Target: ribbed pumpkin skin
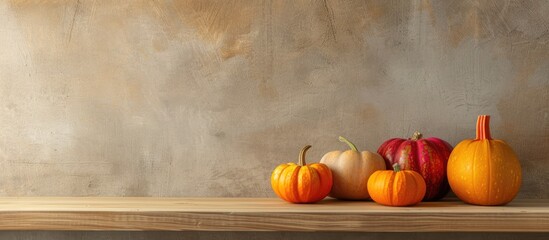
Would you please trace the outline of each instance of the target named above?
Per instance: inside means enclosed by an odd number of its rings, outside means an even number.
[[[392,169],[393,164],[398,163],[402,169],[416,171],[422,175],[426,183],[427,188],[424,200],[436,200],[445,196],[449,190],[449,186],[446,174],[448,159],[452,150],[451,145],[442,139],[432,137],[428,138],[414,140],[417,134],[419,139],[422,135],[416,132],[413,139],[394,138],[386,141],[379,147],[378,152],[385,160],[388,169]]]
[[[403,170],[396,172],[392,170],[385,170],[383,171],[377,171],[371,175],[368,181],[368,190],[372,199],[377,203],[389,206],[410,206],[418,204],[423,199],[426,192],[426,185],[422,176],[417,172],[409,170]]]
[[[478,205],[503,205],[509,203],[518,194],[521,183],[521,167],[517,156],[508,144],[501,140],[491,139],[488,126],[490,116],[480,116],[478,125],[481,129],[477,131],[477,139],[473,140],[465,140],[461,142],[456,146],[451,155],[448,164],[448,179],[451,187],[456,196],[466,203]],[[479,133],[479,131],[484,131],[484,133]]]
[[[276,195],[277,195],[284,200],[294,203],[313,203],[322,200],[327,196],[331,189],[333,182],[331,170],[325,164],[317,163],[309,164],[305,165],[303,160],[303,166],[293,163],[282,164],[276,167],[271,176],[271,185]],[[307,149],[302,150],[302,158],[304,158],[304,152]]]

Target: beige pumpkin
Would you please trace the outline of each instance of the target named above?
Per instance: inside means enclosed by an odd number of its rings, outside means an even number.
[[[348,144],[351,149],[343,152],[341,151],[334,151],[326,153],[322,158],[320,162],[326,165],[331,169],[333,177],[333,185],[329,196],[339,199],[356,200],[365,200],[370,198],[367,187],[368,178],[376,171],[381,170],[386,170],[385,160],[377,153],[366,151],[359,152],[354,144],[343,137],[339,137],[340,141]]]

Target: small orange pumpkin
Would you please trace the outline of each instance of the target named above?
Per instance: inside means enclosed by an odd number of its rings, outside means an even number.
[[[450,156],[447,167],[447,175],[451,188],[458,198],[467,203],[479,205],[504,205],[511,201],[516,196],[519,191],[521,183],[521,167],[518,159],[516,155],[509,145],[502,140],[492,139],[489,128],[490,115],[480,115],[477,120],[476,139],[472,140],[465,140],[461,142],[455,147]]]
[[[422,176],[417,172],[410,170],[401,170],[399,163],[394,163],[393,170],[375,171],[370,177],[367,185],[370,196],[376,203],[389,206],[409,206],[418,204],[423,198],[426,192],[426,184]]]
[[[292,163],[287,163],[277,166],[273,172],[271,178],[271,185],[274,191],[281,199],[294,203],[313,203],[321,200],[325,198],[331,190],[333,182],[331,170],[324,164],[320,163],[306,164],[305,159],[306,152],[311,146],[307,145],[300,152],[298,164]]]

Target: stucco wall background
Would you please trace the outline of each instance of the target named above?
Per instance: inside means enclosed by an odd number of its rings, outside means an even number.
[[[549,198],[549,183],[546,176],[549,161],[549,1],[345,1],[341,0],[289,1],[121,1],[65,0],[43,1],[10,0],[0,2],[0,168],[0,196],[192,196],[215,197],[274,197],[269,184],[270,173],[277,164],[295,160],[302,145],[313,144],[308,161],[318,161],[325,152],[346,147],[336,140],[340,134],[352,139],[360,148],[375,151],[384,140],[393,137],[409,137],[415,130],[445,139],[454,145],[464,138],[474,138],[476,115],[492,114],[492,136],[506,140],[515,150],[521,161],[524,175],[520,198]],[[21,233],[29,239],[43,234]]]

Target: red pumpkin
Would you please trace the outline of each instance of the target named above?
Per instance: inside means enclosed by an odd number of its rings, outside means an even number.
[[[448,159],[452,150],[451,145],[445,141],[434,137],[423,139],[421,133],[415,132],[412,138],[408,139],[394,138],[385,142],[379,147],[378,152],[384,159],[386,163],[387,169],[392,169],[393,164],[398,163],[403,170],[412,170],[421,174],[426,182],[426,193],[423,200],[436,200],[445,196],[449,190],[449,186],[446,172]]]

